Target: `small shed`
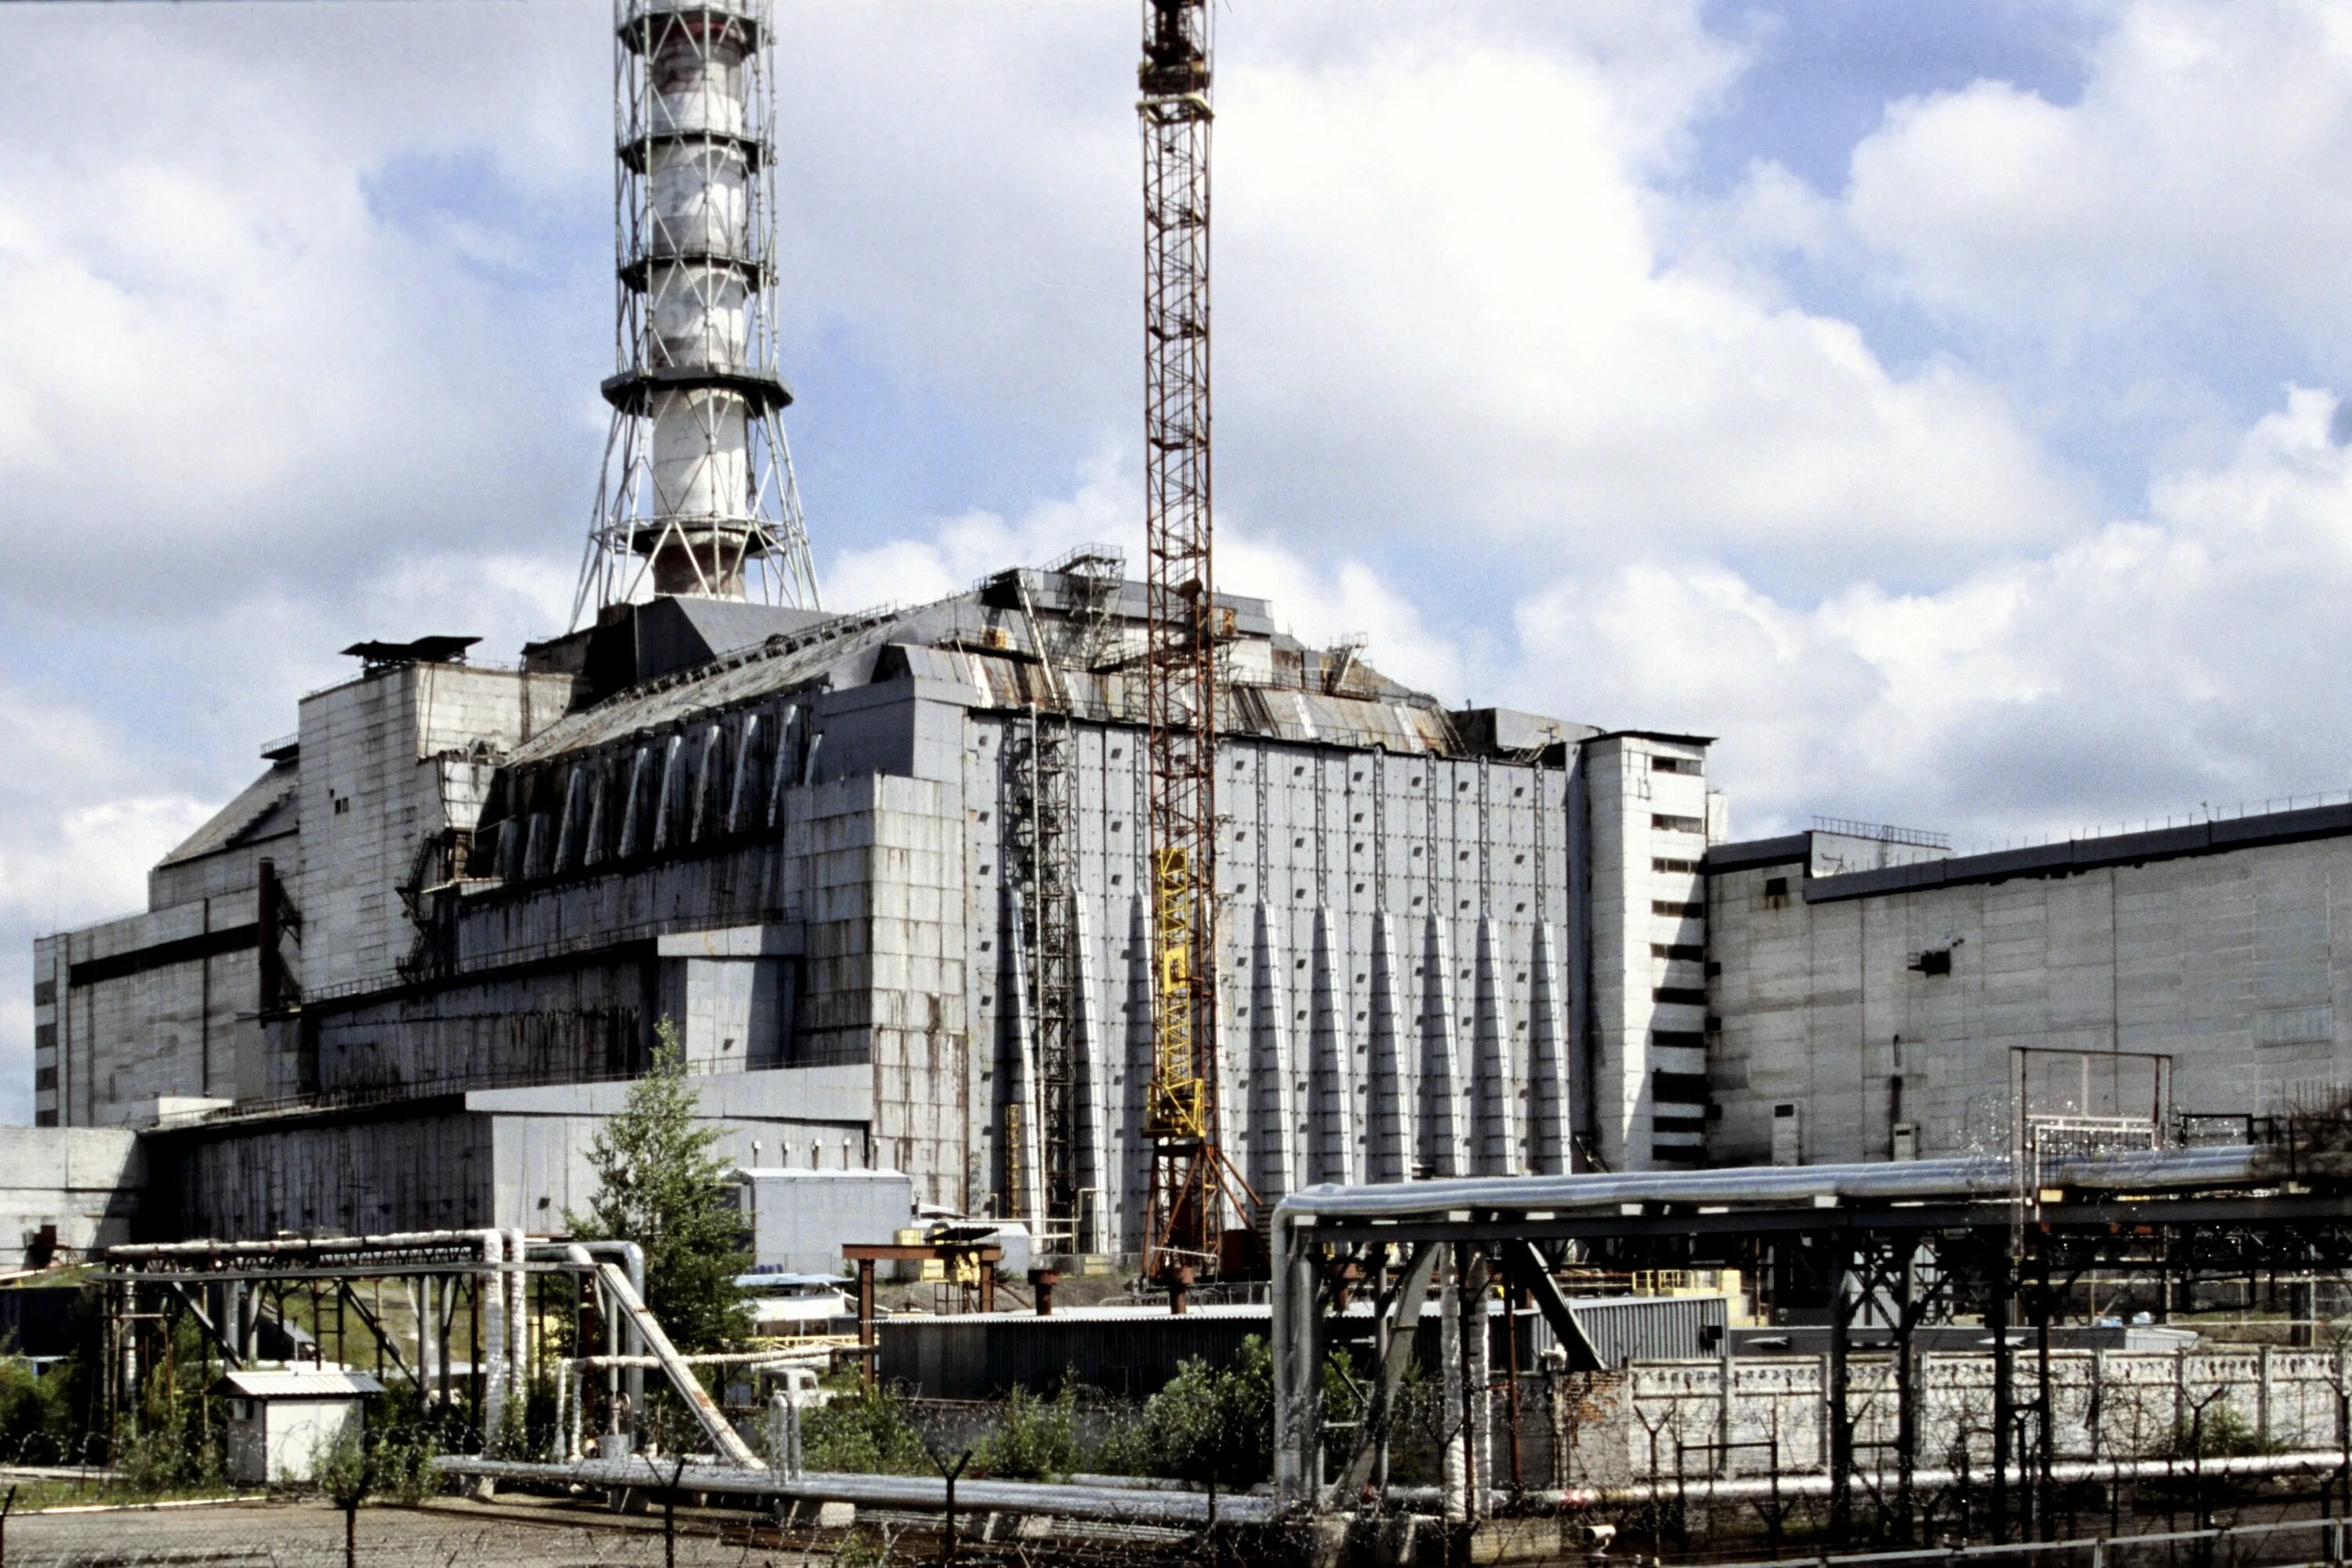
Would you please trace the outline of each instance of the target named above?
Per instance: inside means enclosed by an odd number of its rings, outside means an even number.
[[[227,1476],[234,1484],[256,1485],[311,1480],[321,1452],[348,1432],[355,1434],[364,1427],[366,1402],[385,1393],[383,1384],[368,1373],[341,1369],[298,1366],[231,1371],[215,1385],[215,1392],[226,1399]]]

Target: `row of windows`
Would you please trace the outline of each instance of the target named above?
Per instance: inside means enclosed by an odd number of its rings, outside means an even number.
[[[1694,834],[1703,834],[1706,826],[1701,818],[1676,815],[1653,814],[1650,823],[1654,830]]]
[[[1685,902],[1654,900],[1652,906],[1654,914],[1672,918],[1704,919],[1706,911],[1704,900]]]
[[[1703,945],[1692,943],[1666,943],[1652,942],[1651,947],[1652,957],[1658,959],[1695,961],[1704,961],[1706,951]]]
[[[1660,857],[1652,859],[1653,871],[1658,873],[1696,873],[1701,869],[1701,861],[1692,858]]]

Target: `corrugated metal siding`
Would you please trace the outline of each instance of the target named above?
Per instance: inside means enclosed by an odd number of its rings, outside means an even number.
[[[1606,1368],[1618,1369],[1633,1360],[1684,1360],[1714,1355],[1717,1352],[1704,1331],[1712,1325],[1718,1343],[1728,1321],[1727,1297],[1713,1296],[1618,1298],[1570,1301],[1570,1308]]]
[[[1221,1366],[1237,1355],[1245,1337],[1268,1334],[1269,1310],[1261,1305],[1201,1309],[1182,1316],[1123,1309],[1076,1310],[1042,1319],[1025,1314],[906,1316],[879,1324],[881,1376],[922,1398],[974,1399],[999,1396],[1015,1385],[1047,1393],[1073,1373],[1079,1384],[1122,1394],[1146,1396],[1173,1378],[1181,1361],[1198,1358]],[[1571,1309],[1607,1368],[1622,1368],[1630,1360],[1691,1359],[1716,1354],[1705,1329],[1722,1330],[1728,1321],[1727,1297],[1616,1298],[1570,1301]],[[1517,1321],[1517,1362],[1531,1370],[1554,1338],[1539,1314],[1522,1308]],[[1433,1368],[1440,1356],[1442,1324],[1434,1300],[1427,1303],[1415,1334],[1415,1360]],[[1512,1331],[1497,1302],[1488,1304],[1491,1365],[1507,1363]],[[1370,1344],[1370,1317],[1355,1312],[1333,1325],[1335,1344]]]
[[[1233,1312],[1167,1314],[1114,1318],[1100,1314],[1058,1314],[1045,1318],[1019,1314],[893,1318],[879,1324],[880,1377],[922,1398],[972,1399],[997,1397],[1015,1386],[1047,1393],[1074,1371],[1079,1383],[1115,1394],[1139,1397],[1155,1392],[1174,1376],[1181,1361],[1197,1358],[1222,1366],[1235,1358],[1246,1336],[1266,1333],[1267,1315],[1264,1308]]]

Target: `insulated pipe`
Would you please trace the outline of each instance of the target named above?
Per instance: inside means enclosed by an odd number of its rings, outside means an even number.
[[[529,1245],[527,1255],[541,1260],[571,1261],[574,1248],[591,1257],[606,1256],[619,1259],[638,1299],[644,1300],[646,1289],[646,1268],[644,1250],[637,1242],[624,1240],[592,1240],[570,1242],[541,1242]],[[623,1384],[633,1411],[643,1409],[643,1368],[630,1368],[625,1372]],[[625,1330],[626,1352],[643,1354],[643,1344],[632,1325]]]
[[[2179,1479],[2196,1476],[2267,1476],[2294,1473],[2328,1474],[2342,1468],[2346,1455],[2340,1450],[2310,1450],[2289,1453],[2209,1458],[2195,1461],[2158,1458],[2057,1461],[2049,1466],[2053,1481],[2063,1485],[2111,1479]],[[1832,1490],[1832,1477],[1823,1471],[1795,1475],[1698,1479],[1678,1488],[1661,1483],[1598,1488],[1592,1500],[1614,1504],[1643,1503],[1674,1496],[1687,1500],[1742,1500],[1780,1497],[1826,1497]],[[1990,1466],[1966,1474],[1952,1468],[1919,1469],[1913,1473],[1914,1487],[1930,1489],[1986,1482]],[[2008,1466],[2009,1479],[2021,1486],[2038,1479],[2039,1468],[2023,1460]],[[1891,1471],[1877,1475],[1882,1483],[1895,1479]]]
[[[1806,1166],[1456,1179],[1345,1187],[1324,1184],[1287,1196],[1277,1212],[1331,1218],[1402,1218],[1456,1210],[1591,1209],[1634,1202],[1727,1205],[1832,1198],[1885,1202],[2004,1199],[2012,1194],[2012,1162],[2008,1156],[1972,1156],[1930,1160]],[[2056,1186],[2143,1191],[2285,1181],[2293,1173],[2269,1151],[2251,1145],[2084,1156],[2054,1163],[2036,1177]]]
[[[428,1247],[459,1247],[479,1248],[486,1232],[480,1228],[324,1238],[290,1238],[232,1241],[207,1239],[184,1242],[117,1245],[104,1250],[107,1262],[164,1261],[194,1258],[217,1258],[339,1256],[357,1256],[385,1250],[412,1250]]]
[[[444,1456],[433,1461],[441,1473],[505,1479],[568,1482],[600,1489],[658,1487],[732,1495],[847,1502],[866,1507],[944,1510],[947,1483],[938,1477],[874,1476],[811,1471],[791,1478],[768,1469],[751,1470],[635,1458],[567,1466]],[[955,1485],[958,1512],[1000,1512],[1109,1522],[1199,1527],[1211,1523],[1264,1524],[1276,1517],[1274,1499],[1261,1494],[1217,1494],[1120,1488],[961,1479]]]
[[[531,1378],[532,1328],[528,1293],[528,1277],[523,1267],[527,1260],[529,1240],[520,1227],[509,1227],[503,1232],[509,1266],[505,1273],[508,1332],[508,1355],[509,1388],[517,1396],[528,1400]]]
[[[475,1234],[485,1268],[478,1277],[474,1303],[482,1350],[480,1418],[486,1452],[499,1445],[509,1390],[508,1285],[510,1277],[507,1266],[509,1232],[496,1228],[486,1228]]]
[[[766,1468],[719,1411],[688,1365],[682,1361],[621,1266],[607,1261],[593,1264],[609,1299],[620,1305],[622,1316],[634,1323],[639,1336],[667,1372],[673,1386],[688,1405],[719,1454],[731,1465],[751,1470]],[[565,1249],[570,1261],[584,1264],[592,1263],[584,1245],[570,1244]]]

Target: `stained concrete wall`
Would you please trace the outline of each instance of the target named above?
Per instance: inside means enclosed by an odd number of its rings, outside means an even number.
[[[597,1131],[625,1099],[629,1084],[620,1081],[477,1091],[376,1108],[276,1115],[171,1129],[149,1136],[157,1174],[150,1221],[163,1232],[194,1237],[249,1237],[315,1230],[362,1232],[498,1226],[543,1232],[562,1226],[566,1210],[584,1210],[597,1185],[587,1154]],[[863,1068],[698,1075],[698,1116],[720,1132],[714,1152],[732,1163],[775,1157],[788,1148],[804,1161],[814,1146],[828,1165],[870,1162],[871,1082]]]
[[[1758,1163],[1771,1157],[1776,1107],[1796,1106],[1807,1163],[1890,1158],[1905,1124],[1920,1157],[2007,1147],[2013,1047],[2066,1054],[2032,1061],[2035,1113],[2147,1114],[2155,1085],[2137,1052],[2170,1058],[2172,1105],[2195,1111],[2260,1112],[2342,1091],[2352,1059],[2352,837],[2331,837],[2105,865],[2069,863],[2065,849],[1996,879],[1965,879],[1968,861],[1944,861],[1937,886],[1853,895],[1853,879],[1809,879],[1801,838],[1780,864],[1749,864],[1710,879],[1711,954],[1721,966],[1712,994],[1723,1026],[1708,1069],[1720,1120],[1711,1125],[1708,1150],[1714,1163]]]
[[[1221,1142],[1263,1197],[1320,1180],[1560,1168],[1568,1133],[1565,1084],[1567,1015],[1561,947],[1570,935],[1566,773],[1560,767],[1226,738],[1218,755]],[[1139,730],[1082,723],[1073,737],[1081,942],[1078,1023],[1087,1150],[1081,1163],[1120,1225],[1109,1246],[1139,1248],[1150,1149],[1141,1123],[1150,1061],[1150,968],[1143,915],[1147,797]],[[1026,782],[1005,759],[1022,716],[975,710],[963,767],[966,809],[965,971],[972,977],[974,1144],[966,1179],[1003,1207],[1008,1114],[1031,1098],[1020,1070],[1026,1031],[1021,924],[1006,806]]]
[[[0,1146],[0,1269],[15,1269],[43,1261],[74,1261],[89,1256],[93,1249],[129,1241],[146,1187],[146,1163],[133,1132],[112,1128],[13,1129]],[[55,1248],[43,1259],[45,1231]]]
[[[300,981],[307,994],[394,981],[416,943],[416,930],[398,890],[416,869],[421,844],[447,826],[472,827],[497,757],[561,716],[572,694],[571,679],[443,664],[411,664],[378,670],[306,698],[299,707],[301,862],[289,880],[303,920]]]
[[[253,1017],[257,994],[253,900],[247,895],[198,900],[40,940],[35,945],[35,1100],[37,1121],[49,1125],[127,1126],[148,1122],[156,1099],[232,1093],[239,1055],[255,1049],[260,1035]]]

